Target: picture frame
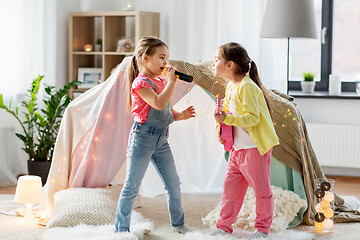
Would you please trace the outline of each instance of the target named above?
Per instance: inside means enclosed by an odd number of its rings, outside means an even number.
[[[97,85],[102,82],[103,82],[103,77],[102,68],[78,68],[78,81],[82,82],[82,84],[78,86],[78,89],[84,89],[91,88]]]
[[[73,92],[73,99],[75,99],[79,97],[84,93],[82,92]]]

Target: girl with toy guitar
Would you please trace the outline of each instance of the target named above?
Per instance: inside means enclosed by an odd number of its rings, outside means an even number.
[[[226,175],[224,181],[224,187],[222,199],[222,207],[216,230],[209,235],[222,235],[232,233],[233,230],[232,225],[236,220],[243,203],[244,198],[249,184],[253,187],[256,197],[256,225],[257,231],[248,237],[248,239],[267,238],[273,218],[273,198],[270,183],[270,169],[272,148],[279,143],[270,113],[270,106],[267,101],[265,91],[259,77],[256,64],[250,58],[244,47],[237,43],[233,42],[220,46],[216,52],[213,64],[213,69],[215,77],[221,77],[230,80],[226,90],[224,104],[224,111],[216,111],[214,116],[217,122],[226,124],[233,127],[233,143],[230,154]],[[222,144],[226,143],[220,134],[220,125],[217,130],[219,140]]]

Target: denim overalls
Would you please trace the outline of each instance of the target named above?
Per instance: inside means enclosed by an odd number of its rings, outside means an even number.
[[[129,231],[130,227],[131,214],[135,198],[137,195],[143,178],[150,161],[151,160],[161,179],[165,186],[167,193],[167,203],[170,215],[170,222],[171,226],[179,226],[184,225],[184,213],[181,204],[181,198],[180,181],[176,169],[172,153],[167,140],[169,126],[174,120],[172,115],[170,101],[162,111],[151,108],[147,121],[143,123],[134,122],[132,129],[130,133],[127,154],[127,175],[124,186],[121,193],[116,214],[115,232]],[[147,78],[142,78],[150,83],[155,91],[155,85]]]

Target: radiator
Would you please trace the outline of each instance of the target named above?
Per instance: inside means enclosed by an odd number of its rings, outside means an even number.
[[[337,167],[352,168],[360,168],[360,125],[340,125],[328,124],[308,123],[306,124],[309,136],[311,142],[316,155],[321,166]]]

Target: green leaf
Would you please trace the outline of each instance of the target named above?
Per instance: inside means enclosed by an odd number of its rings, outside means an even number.
[[[46,125],[46,121],[45,120],[39,113],[35,113],[35,116],[39,119],[40,123],[39,122],[40,126],[44,127]]]
[[[40,107],[37,105],[38,95],[42,80],[44,76],[38,75],[32,82],[30,87],[27,91],[26,99],[20,103],[23,111],[24,119],[20,120],[18,116],[19,112],[19,107],[16,107],[16,113],[7,108],[3,103],[3,98],[0,93],[0,108],[4,109],[15,117],[19,122],[23,129],[23,133],[16,133],[16,136],[23,142],[25,147],[23,149],[30,159],[35,159],[35,161],[47,161],[47,157],[52,155],[55,142],[61,122],[63,112],[69,104],[71,100],[67,95],[69,91],[73,86],[82,84],[78,81],[74,81],[64,86],[62,89],[56,90],[55,86],[51,86],[45,85],[45,97],[43,100],[45,107]]]
[[[15,133],[16,136],[26,144],[24,145],[26,145],[28,141],[26,137],[26,136],[23,135],[18,133]]]
[[[304,81],[313,81],[314,80],[314,76],[316,76],[311,72],[305,72],[303,73]]]

